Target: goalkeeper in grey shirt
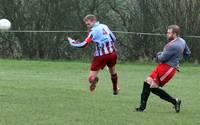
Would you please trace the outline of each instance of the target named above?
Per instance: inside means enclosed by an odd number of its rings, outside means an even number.
[[[149,76],[144,83],[143,88],[141,95],[140,107],[136,108],[136,111],[141,112],[145,111],[147,103],[148,98],[151,92],[156,95],[160,97],[162,99],[173,104],[177,113],[180,111],[181,100],[177,98],[175,98],[171,96],[166,92],[162,89],[159,87],[162,87],[168,83],[168,82],[175,74],[179,65],[179,61],[184,57],[184,58],[188,58],[190,56],[191,52],[185,41],[185,40],[180,37],[179,38],[180,30],[179,26],[175,25],[172,25],[168,27],[167,33],[167,37],[169,41],[165,46],[162,52],[158,52],[156,57],[159,62],[159,63],[156,67],[150,74]]]

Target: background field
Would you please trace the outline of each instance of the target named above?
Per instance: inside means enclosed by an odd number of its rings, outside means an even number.
[[[200,67],[197,65],[183,65],[180,74],[179,72],[166,88],[163,88],[173,95],[182,99],[182,106],[181,113],[177,114],[175,112],[171,105],[154,96],[150,96],[147,113],[141,113],[133,112],[134,107],[138,105],[143,80],[149,73],[155,65],[139,64],[121,64],[117,66],[119,72],[121,88],[121,92],[119,96],[113,96],[111,84],[108,72],[105,70],[100,73],[100,80],[97,89],[94,93],[89,93],[87,78],[89,66],[89,63],[69,62],[26,61],[0,60],[0,125],[196,125],[200,124],[200,110],[199,108],[200,102],[199,98],[200,94],[200,83],[198,78],[200,77]]]

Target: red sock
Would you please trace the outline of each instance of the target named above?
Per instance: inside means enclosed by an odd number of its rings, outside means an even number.
[[[113,86],[113,91],[117,91],[118,87],[117,85],[118,81],[118,79],[117,72],[115,75],[114,73],[111,77],[112,82]]]

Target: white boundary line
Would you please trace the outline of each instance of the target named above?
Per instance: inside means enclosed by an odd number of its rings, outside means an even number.
[[[8,31],[3,31],[3,32],[18,33],[87,33],[87,31],[48,31],[36,30],[38,31],[30,30],[12,30]],[[148,33],[134,32],[120,31],[113,31],[114,33],[125,34],[129,34],[140,35],[155,36],[165,36],[165,34],[157,33]],[[186,35],[182,37],[196,38],[200,38],[200,36]]]

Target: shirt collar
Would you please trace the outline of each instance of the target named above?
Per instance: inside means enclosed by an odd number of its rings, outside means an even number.
[[[94,27],[100,24],[99,20],[98,22],[97,22],[92,26]]]

